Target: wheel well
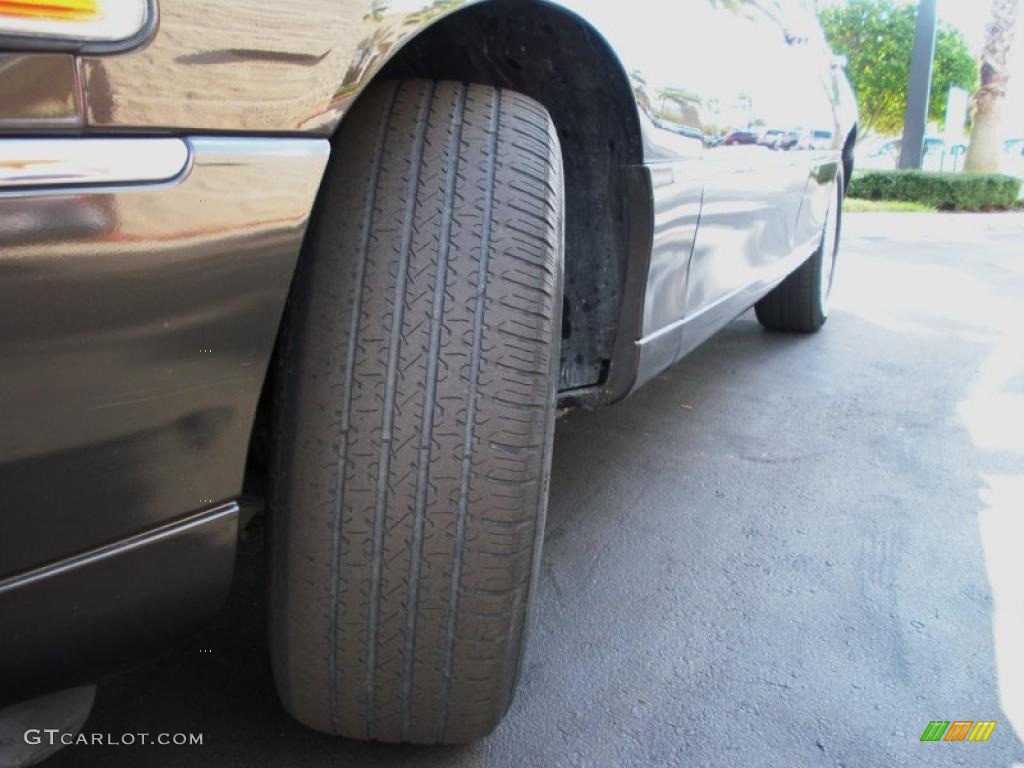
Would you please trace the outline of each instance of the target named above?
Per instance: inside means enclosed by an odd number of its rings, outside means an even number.
[[[446,15],[407,41],[374,78],[421,77],[487,84],[523,92],[544,105],[554,121],[562,148],[566,198],[566,266],[559,389],[570,394],[559,403],[598,404],[623,396],[632,380],[623,349],[631,349],[632,337],[615,345],[621,317],[628,317],[625,334],[637,330],[643,287],[636,267],[629,273],[630,301],[625,308],[628,253],[639,261],[649,253],[649,232],[630,245],[627,238],[630,215],[639,230],[636,220],[647,222],[646,187],[638,187],[630,167],[642,164],[641,134],[633,92],[621,64],[600,35],[573,13],[537,0],[488,0]],[[260,498],[266,494],[274,381],[280,349],[274,352],[262,390],[250,440],[244,493]],[[615,349],[625,383],[617,382],[607,391],[596,387],[607,382]]]
[[[854,154],[857,138],[858,130],[856,124],[851,130],[846,139],[842,152],[842,157],[845,185],[844,193],[848,190],[854,168]]]
[[[640,128],[628,77],[604,40],[581,19],[567,11],[539,1],[492,0],[449,14],[409,40],[380,71],[379,78],[421,77],[487,84],[523,92],[544,105],[554,121],[562,147],[566,197],[565,289],[559,389],[565,391],[600,384],[608,374],[626,283],[627,241],[627,165],[642,163]]]

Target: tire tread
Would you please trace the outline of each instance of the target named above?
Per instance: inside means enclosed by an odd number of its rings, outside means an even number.
[[[561,319],[561,160],[554,129],[544,108],[521,94],[482,86],[414,80],[382,83],[363,96],[343,124],[295,281],[278,374],[271,536],[271,647],[278,689],[289,712],[313,728],[357,738],[426,743],[471,741],[492,729],[507,709],[518,673],[529,603],[535,586],[546,501]]]

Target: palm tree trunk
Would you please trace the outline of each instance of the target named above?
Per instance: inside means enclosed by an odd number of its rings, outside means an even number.
[[[986,38],[981,61],[981,83],[972,100],[973,112],[973,129],[965,163],[965,171],[999,173],[1002,145],[1001,113],[1009,75],[1007,61],[1012,46],[1018,11],[1018,0],[991,0],[991,18],[986,30]]]

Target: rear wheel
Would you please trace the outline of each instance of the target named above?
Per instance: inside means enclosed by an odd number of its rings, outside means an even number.
[[[553,431],[562,289],[562,174],[559,144],[548,114],[537,102],[517,93],[483,86],[413,80],[381,83],[369,89],[347,115],[338,137],[290,300],[276,394],[271,546],[271,649],[276,682],[284,704],[297,719],[313,728],[354,738],[425,743],[469,741],[493,730],[511,701],[522,657],[525,627],[539,567]]]
[[[812,333],[818,331],[828,319],[829,301],[832,290],[841,229],[842,209],[845,188],[842,168],[840,166],[831,196],[819,248],[814,255],[755,305],[755,313],[760,323],[767,329],[803,333]]]

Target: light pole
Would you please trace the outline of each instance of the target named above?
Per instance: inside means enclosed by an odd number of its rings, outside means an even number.
[[[903,169],[920,169],[922,165],[936,35],[937,31],[937,0],[920,0],[917,8],[915,35],[911,59],[907,102],[899,167]]]

